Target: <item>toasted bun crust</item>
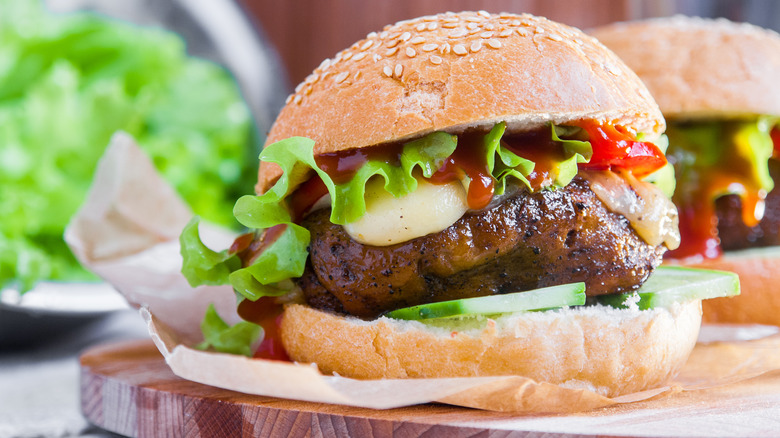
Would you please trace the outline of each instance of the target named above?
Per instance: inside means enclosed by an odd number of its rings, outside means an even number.
[[[722,257],[695,263],[687,262],[690,266],[735,272],[739,275],[741,291],[739,296],[704,300],[702,305],[704,314],[703,321],[713,323],[754,323],[774,325],[780,326],[780,289],[778,289],[778,274],[780,270],[780,248],[776,247],[727,252]]]
[[[738,24],[722,19],[714,20],[677,16],[675,17],[614,24],[592,30],[589,33],[615,52],[642,78],[667,118],[695,118],[748,116],[764,114],[780,116],[780,34],[748,24]]]
[[[291,358],[297,362],[316,363],[322,372],[363,379],[394,378],[424,378],[501,375],[517,375],[564,386],[591,389],[609,397],[660,386],[679,371],[695,344],[701,320],[700,301],[675,305],[672,309],[654,309],[649,311],[619,310],[601,306],[506,316],[488,321],[484,328],[462,328],[457,331],[429,326],[415,321],[401,321],[383,318],[369,322],[316,310],[301,304],[286,307],[281,328],[282,341]]]
[[[353,149],[411,138],[439,130],[458,132],[468,128],[489,127],[500,121],[506,121],[510,130],[530,129],[551,121],[558,123],[584,119],[602,120],[646,133],[652,138],[665,130],[665,122],[652,98],[638,78],[616,56],[595,40],[576,29],[529,15],[462,12],[423,17],[390,25],[380,32],[371,34],[321,64],[291,95],[268,135],[267,144],[293,136],[303,136],[316,140],[315,154]],[[257,190],[262,193],[281,175],[276,164],[261,163]]]

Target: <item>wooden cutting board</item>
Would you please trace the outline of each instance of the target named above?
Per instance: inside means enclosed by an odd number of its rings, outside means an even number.
[[[243,394],[183,380],[172,373],[151,341],[141,340],[94,347],[81,356],[81,382],[82,410],[87,419],[97,426],[122,435],[145,437],[185,437],[196,436],[219,437],[257,436],[308,437],[316,436],[395,437],[431,436],[464,437],[525,437],[594,436],[606,434],[614,436],[772,436],[780,434],[780,372],[725,387],[681,393],[656,400],[611,407],[577,415],[521,417],[507,413],[490,412],[437,404],[430,404],[387,410],[380,410],[314,403]]]

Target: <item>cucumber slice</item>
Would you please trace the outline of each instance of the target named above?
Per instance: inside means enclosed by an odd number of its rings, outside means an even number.
[[[598,302],[618,308],[628,308],[627,302],[635,301],[638,294],[639,299],[637,303],[640,310],[644,310],[657,307],[667,307],[676,302],[680,302],[738,295],[740,291],[739,279],[737,274],[730,272],[680,267],[669,267],[663,266],[658,268],[642,286],[636,292],[600,296],[596,298]]]
[[[456,300],[420,305],[391,311],[386,316],[396,319],[411,320],[421,320],[459,316],[488,315],[525,311],[541,310],[566,306],[581,305],[585,303],[585,284],[580,282],[538,289],[529,291]]]

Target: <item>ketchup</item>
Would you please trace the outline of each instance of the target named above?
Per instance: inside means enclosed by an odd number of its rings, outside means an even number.
[[[780,126],[775,126],[771,131],[770,135],[774,145],[773,156],[775,158],[780,158]]]
[[[580,167],[590,169],[608,169],[614,167],[630,170],[635,177],[641,178],[650,174],[664,166],[667,162],[663,153],[654,143],[637,141],[628,134],[611,125],[601,125],[593,121],[580,122],[579,126],[587,132],[593,150],[593,154],[589,162],[580,164]]]
[[[275,301],[276,297],[262,297],[255,301],[245,299],[238,304],[238,313],[241,318],[247,321],[260,325],[264,331],[264,337],[253,357],[257,358],[284,361],[290,361],[289,357],[286,352],[281,342],[279,329],[281,324],[283,308]]]

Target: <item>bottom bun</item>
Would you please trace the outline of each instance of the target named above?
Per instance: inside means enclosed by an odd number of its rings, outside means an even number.
[[[728,252],[718,259],[707,260],[694,263],[684,260],[683,263],[690,266],[735,272],[739,275],[741,293],[737,296],[704,300],[703,305],[703,321],[710,323],[750,323],[780,325],[780,247],[771,247]]]
[[[511,314],[492,319],[458,321],[458,326],[441,327],[426,323],[395,320],[383,317],[373,321],[341,316],[295,304],[286,308],[281,327],[282,342],[291,358],[297,362],[315,363],[323,373],[363,379],[460,377],[471,376],[516,375],[573,388],[586,388],[610,397],[660,386],[676,374],[685,362],[695,344],[701,321],[701,308],[699,300],[674,305],[669,309],[661,308],[643,311],[597,306],[564,309],[553,311]]]

